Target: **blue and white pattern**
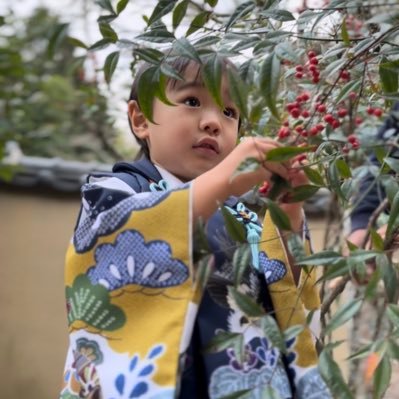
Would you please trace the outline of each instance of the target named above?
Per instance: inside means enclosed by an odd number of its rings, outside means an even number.
[[[299,380],[296,387],[297,389],[297,395],[299,398],[314,399],[327,399],[331,398],[331,394],[320,374],[318,368],[315,367],[309,371],[304,375]]]
[[[142,235],[138,231],[132,230],[127,230],[117,236],[115,244],[102,244],[96,249],[95,254],[96,266],[91,267],[87,274],[90,280],[94,284],[102,284],[107,290],[111,291],[130,284],[134,284],[154,288],[163,288],[180,285],[189,278],[189,268],[179,260],[172,258],[170,246],[167,242],[161,241],[155,241],[145,242]]]
[[[131,196],[121,201],[108,210],[101,211],[101,208],[97,213],[96,218],[91,217],[90,210],[86,211],[88,217],[84,218],[77,228],[74,235],[74,245],[77,253],[82,253],[88,251],[96,244],[98,237],[107,235],[112,233],[122,226],[131,215],[132,212],[153,207],[165,199],[171,192],[157,192],[155,193],[142,193]],[[108,196],[112,197],[112,190]],[[83,196],[85,195],[83,191]]]
[[[285,264],[281,261],[276,259],[270,259],[263,250],[259,255],[259,261],[261,270],[263,270],[265,277],[267,283],[270,284],[274,283],[282,279],[286,275],[287,271]]]

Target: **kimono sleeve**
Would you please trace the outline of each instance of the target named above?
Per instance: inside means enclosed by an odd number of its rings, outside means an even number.
[[[72,241],[67,251],[65,272],[66,294],[70,342],[66,363],[61,397],[75,398],[98,397],[115,398],[144,396],[174,398],[179,365],[179,358],[184,349],[185,336],[190,333],[193,324],[192,309],[196,307],[197,289],[194,283],[191,255],[191,213],[190,184],[184,185],[174,190],[154,192],[134,193],[110,181],[106,184],[86,184],[82,190],[82,208]]]

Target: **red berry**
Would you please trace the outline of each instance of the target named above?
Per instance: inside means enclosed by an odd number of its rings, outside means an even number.
[[[311,50],[307,53],[308,57],[309,58],[313,58],[317,55],[316,54],[313,50]]]
[[[299,108],[293,108],[290,113],[293,118],[298,118],[300,116],[300,112]]]
[[[373,114],[375,115],[373,116],[380,117],[381,117],[383,113],[383,110],[380,108],[375,108]]]
[[[342,118],[346,116],[348,112],[346,108],[340,108],[337,112],[338,116]]]
[[[360,147],[360,143],[357,141],[352,143],[351,144],[353,149],[356,150]]]
[[[331,123],[332,128],[335,129],[339,127],[340,126],[340,122],[338,120],[334,119]]]
[[[296,72],[295,74],[295,78],[300,79],[304,78],[303,77],[303,73],[301,72]]]
[[[358,139],[356,135],[352,134],[350,134],[347,139],[349,143],[353,144],[353,143],[358,141]]]
[[[332,114],[326,114],[324,117],[324,121],[330,124],[332,124],[335,119],[334,118]]]
[[[301,154],[299,155],[295,158],[297,162],[301,163],[302,162],[306,160],[307,159],[307,155],[305,154]]]
[[[324,128],[325,126],[323,124],[319,123],[316,125],[317,130],[320,132],[325,129]]]
[[[312,65],[318,65],[319,62],[318,61],[317,57],[312,57],[311,59],[310,57],[309,63]]]
[[[309,69],[309,71],[313,72],[318,71],[318,67],[315,65],[311,64],[308,69]]]
[[[314,126],[310,128],[309,132],[311,136],[314,136],[318,134],[319,132],[318,128],[315,126]]]
[[[301,133],[303,130],[303,126],[301,125],[298,126],[297,127],[296,125],[295,130],[297,133]]]
[[[351,100],[353,101],[356,100],[357,96],[357,93],[352,91],[353,92],[350,92],[348,96],[350,99]]]
[[[308,118],[310,116],[310,112],[307,110],[303,110],[301,114],[303,116],[301,117]]]
[[[327,112],[326,111],[326,106],[323,104],[321,104],[317,106],[317,111],[321,113]]]
[[[302,65],[297,65],[295,68],[297,72],[303,72],[304,69]]]
[[[278,137],[279,139],[283,139],[289,136],[290,134],[290,129],[288,127],[284,126],[280,128],[278,132]]]
[[[348,154],[350,150],[348,146],[346,145],[344,145],[343,149],[342,147],[342,151],[344,154]]]
[[[318,76],[314,76],[312,80],[313,83],[315,84],[319,83],[320,79]]]
[[[342,70],[340,73],[340,78],[344,79],[345,80],[349,80],[350,78],[350,73],[346,70]]]
[[[266,181],[264,181],[262,185],[262,186],[259,187],[258,191],[260,194],[267,195],[268,192],[270,188],[270,184]]]
[[[297,108],[299,108],[299,103],[297,102],[291,102],[293,103],[288,103],[286,106],[286,107],[289,113],[290,112],[294,109]]]
[[[283,126],[289,127],[287,126],[289,126],[289,122],[290,121],[286,120],[283,122]]]
[[[299,133],[300,135],[300,136],[304,137],[308,137],[308,131],[304,129]]]
[[[304,92],[303,94],[302,92],[301,98],[302,96],[302,101],[305,102],[309,100],[310,98],[310,94],[308,92]]]
[[[360,125],[363,121],[364,120],[360,117],[358,115],[355,119],[355,123],[358,125]]]
[[[369,115],[373,115],[374,113],[374,108],[370,106],[367,108],[367,112]]]

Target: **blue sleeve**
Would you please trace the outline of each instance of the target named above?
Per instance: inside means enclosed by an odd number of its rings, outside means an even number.
[[[373,212],[385,198],[385,193],[383,188],[372,174],[368,173],[360,182],[358,193],[354,199],[355,206],[351,214],[351,231],[366,228],[368,224],[369,219]],[[383,142],[387,141],[391,137],[397,137],[399,134],[399,119],[397,114],[399,110],[399,101],[394,106],[390,115],[386,119],[378,131],[377,136],[377,140]],[[380,164],[374,153],[370,158],[370,164],[380,167]],[[390,155],[399,159],[399,153],[397,151],[389,153]]]

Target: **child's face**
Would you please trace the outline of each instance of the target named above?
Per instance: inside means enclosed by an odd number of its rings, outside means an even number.
[[[134,116],[136,107],[129,103],[129,114],[136,134],[141,138],[147,140],[150,152],[151,160],[182,180],[187,181],[191,180],[214,167],[224,159],[235,147],[238,133],[239,111],[229,96],[227,79],[223,78],[221,92],[225,108],[221,109],[213,100],[210,94],[198,77],[198,66],[190,64],[184,72],[185,81],[178,81],[173,85],[169,85],[166,92],[168,99],[176,106],[169,106],[156,99],[154,100],[153,119],[157,124],[142,119],[141,126],[137,126],[137,121]]]

